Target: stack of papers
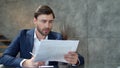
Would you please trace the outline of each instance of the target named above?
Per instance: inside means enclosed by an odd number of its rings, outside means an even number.
[[[64,55],[71,51],[72,51],[76,52],[79,42],[79,40],[42,40],[41,43],[42,44],[38,47],[37,48],[35,51],[35,59],[34,60],[35,62],[40,61],[54,61],[67,62],[64,58]]]

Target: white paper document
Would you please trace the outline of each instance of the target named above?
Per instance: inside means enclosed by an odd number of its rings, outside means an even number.
[[[34,60],[35,62],[40,61],[54,61],[66,62],[68,61],[65,61],[64,56],[66,54],[70,51],[74,51],[74,53],[77,49],[79,42],[79,40],[42,40],[41,43],[42,44],[38,47],[37,48],[35,51],[35,59]]]

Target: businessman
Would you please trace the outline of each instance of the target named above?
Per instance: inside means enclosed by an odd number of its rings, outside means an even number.
[[[36,67],[44,65],[54,65],[55,68],[58,68],[58,62],[56,61],[44,61],[34,62],[34,56],[33,56],[28,52],[33,52],[34,54],[34,49],[35,51],[36,47],[40,45],[41,40],[50,40],[48,39],[57,40],[61,40],[63,39],[61,34],[56,32],[51,31],[55,17],[53,10],[48,6],[47,5],[43,5],[38,7],[34,14],[34,18],[33,21],[35,25],[35,28],[31,29],[27,29],[21,30],[17,37],[14,39],[5,51],[3,55],[0,59],[0,63],[1,63],[8,66],[17,67]],[[64,59],[70,64],[74,66],[80,65],[84,64],[84,58],[79,54],[75,52],[70,51],[68,54],[64,55]],[[20,57],[16,57],[18,53],[20,53]]]

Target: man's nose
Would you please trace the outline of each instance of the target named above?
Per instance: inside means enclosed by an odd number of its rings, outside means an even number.
[[[48,21],[45,25],[45,26],[47,29],[50,25]]]

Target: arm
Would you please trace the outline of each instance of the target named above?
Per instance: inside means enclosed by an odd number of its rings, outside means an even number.
[[[20,62],[24,59],[20,58],[16,58],[16,56],[18,53],[20,49],[19,45],[21,44],[19,43],[20,41],[21,32],[12,42],[8,47],[3,54],[3,56],[1,58],[1,63],[5,65],[10,66],[20,67]]]

